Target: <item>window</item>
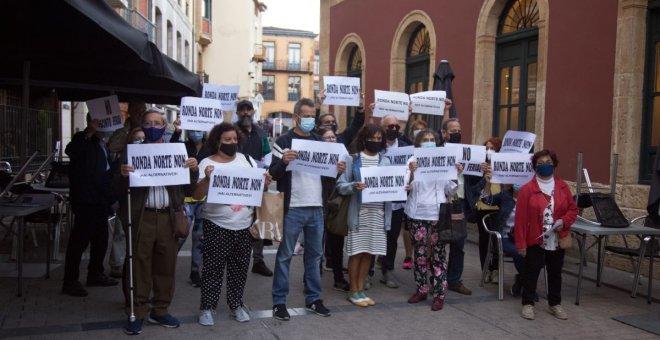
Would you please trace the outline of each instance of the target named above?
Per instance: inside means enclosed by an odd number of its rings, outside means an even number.
[[[296,101],[300,99],[301,95],[301,77],[297,76],[292,76],[288,77],[288,101]]]
[[[300,70],[301,68],[301,44],[299,43],[289,43],[288,48],[288,70]]]
[[[495,86],[495,101],[493,125],[493,135],[502,137],[507,130],[514,130],[535,132],[537,62],[538,42],[538,22],[539,18],[538,7],[536,0],[511,0],[505,9],[501,18],[497,40]]]
[[[264,75],[262,78],[263,99],[266,100],[274,100],[275,98],[275,76],[273,75]]]
[[[316,75],[320,74],[320,58],[318,50],[316,52],[315,50],[314,63],[314,74]]]
[[[275,65],[275,43],[271,41],[266,41],[262,43],[265,50],[265,58],[266,60],[263,65],[263,68],[268,69],[274,69]]]
[[[177,57],[176,60],[180,63],[182,63],[183,59],[182,58],[182,52],[183,48],[182,39],[181,33],[177,31],[177,54],[176,52]]]
[[[353,77],[362,78],[362,59],[361,52],[357,45],[354,45],[350,53],[348,61],[347,74],[348,77]],[[347,107],[346,110],[347,114],[346,119],[346,124],[350,125],[352,121],[356,111],[356,107]]]
[[[640,150],[640,183],[649,184],[652,178],[653,162],[658,151],[657,147],[660,142],[660,7],[655,2],[649,2],[649,21],[647,26],[648,32],[645,74],[644,97],[644,106],[642,120],[642,138]]]
[[[156,39],[156,44],[158,48],[158,49],[162,51],[162,39],[163,41],[162,32],[162,14],[159,8],[157,7],[156,6],[155,13],[155,19]]]
[[[408,43],[406,58],[406,92],[409,94],[425,91],[429,89],[430,57],[431,42],[428,30],[425,26],[420,24],[413,32]],[[426,121],[431,129],[436,130],[440,128],[442,120],[442,116],[428,115],[422,116],[414,113],[409,119],[404,133],[408,134],[412,123],[418,119],[422,119]]]
[[[185,43],[185,47],[184,51],[185,55],[184,60],[185,58],[185,64],[184,64],[186,68],[190,69],[190,45],[188,41],[186,39]]]
[[[212,7],[212,0],[203,0],[202,11],[202,17],[207,19],[211,19]]]
[[[173,38],[173,29],[171,21],[167,21],[167,55],[171,57],[173,56],[173,43],[174,45]]]

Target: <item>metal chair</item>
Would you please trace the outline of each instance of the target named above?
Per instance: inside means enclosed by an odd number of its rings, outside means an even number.
[[[497,246],[498,255],[498,299],[502,301],[504,296],[503,273],[503,255],[502,237],[500,232],[491,230],[487,228],[491,219],[496,219],[498,212],[492,212],[483,217],[479,227],[483,229],[491,237],[495,237]],[[487,274],[488,268],[493,256],[492,247],[493,243],[489,237],[488,249],[482,272],[480,286],[483,287],[485,282],[485,278]]]

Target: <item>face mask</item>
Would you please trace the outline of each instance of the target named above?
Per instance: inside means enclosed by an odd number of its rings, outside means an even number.
[[[413,138],[416,138],[419,133],[420,131],[421,133],[421,129],[416,129],[418,130],[414,130],[413,133]]]
[[[399,132],[396,130],[391,129],[387,129],[386,132],[386,139],[391,141],[397,139],[399,136]]]
[[[541,164],[543,165],[539,165],[536,167],[536,171],[538,175],[543,177],[547,177],[552,175],[554,170],[554,166],[551,164]]]
[[[381,151],[381,142],[370,141],[366,141],[365,144],[365,148],[368,152],[373,153],[377,153]]]
[[[306,118],[302,117],[300,123],[300,128],[303,132],[307,133],[313,130],[315,126],[315,118]]]
[[[321,125],[320,128],[328,130],[332,130],[334,134],[335,131],[336,133],[337,127],[337,125],[335,124],[327,124],[325,125]]]
[[[143,144],[144,142],[144,140],[142,139],[137,139],[133,141],[132,144]]]
[[[486,152],[486,157],[489,162],[491,159],[492,154],[496,153],[495,152],[494,150],[490,149],[489,148]]]
[[[519,184],[514,184],[513,187],[514,191],[519,191],[521,187],[521,185]]]
[[[245,116],[241,116],[238,120],[238,124],[243,127],[248,127],[252,125],[252,119],[250,116],[246,115]]]
[[[459,132],[455,132],[457,133],[450,133],[449,136],[449,140],[447,140],[451,143],[460,143],[461,139],[461,133]]]
[[[189,131],[188,134],[189,141],[190,140],[194,142],[198,142],[202,140],[203,138],[203,132],[201,131]]]
[[[149,127],[147,128],[143,127],[142,130],[144,132],[146,140],[151,143],[159,141],[163,136],[165,132],[166,128],[166,127],[159,128],[153,127]]]
[[[423,148],[432,148],[436,147],[436,143],[434,142],[428,141],[430,142],[424,142],[419,145]]]
[[[219,147],[219,150],[226,155],[230,157],[233,157],[236,153],[238,149],[238,145],[237,143],[233,143],[229,144],[221,143]]]

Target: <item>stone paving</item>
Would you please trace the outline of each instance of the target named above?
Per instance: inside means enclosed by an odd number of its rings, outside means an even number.
[[[196,323],[200,291],[188,283],[190,253],[184,250],[179,257],[177,271],[177,287],[171,311],[182,323],[179,329],[168,329],[147,324],[138,338],[179,339],[388,339],[416,338],[421,339],[556,339],[658,339],[657,335],[614,321],[611,317],[652,313],[660,324],[660,305],[656,302],[649,305],[644,297],[630,298],[631,274],[607,269],[604,274],[604,283],[600,288],[588,279],[583,282],[581,305],[575,306],[577,260],[566,258],[563,291],[563,306],[570,318],[563,322],[548,314],[541,277],[539,287],[541,299],[536,308],[537,316],[533,322],[520,318],[520,300],[505,293],[504,301],[497,301],[497,286],[489,283],[479,288],[478,250],[474,243],[468,243],[465,248],[466,256],[464,283],[475,292],[472,296],[463,296],[453,292],[448,293],[444,309],[438,312],[430,311],[430,300],[416,305],[407,304],[407,299],[414,291],[413,272],[399,269],[394,272],[401,288],[391,290],[377,281],[381,276],[377,273],[369,295],[377,302],[376,306],[366,308],[354,307],[345,300],[345,294],[332,289],[332,274],[326,271],[322,278],[324,303],[332,310],[332,317],[325,318],[305,313],[302,280],[302,256],[293,257],[291,289],[287,305],[293,318],[286,323],[271,318],[271,279],[249,273],[244,301],[251,311],[252,321],[241,324],[229,318],[223,291],[214,327],[203,327]],[[60,294],[63,270],[61,266],[52,272],[51,278],[25,279],[24,284],[24,297],[16,297],[16,279],[0,277],[0,338],[35,339],[112,339],[127,337],[122,330],[125,321],[120,287],[90,288],[88,298],[75,298]],[[514,270],[512,263],[505,263],[505,291],[509,289]],[[266,262],[272,269],[276,247],[266,247]],[[585,276],[594,278],[595,265],[589,262]],[[397,263],[403,259],[403,248],[400,244]],[[655,296],[660,297],[659,282],[655,281]],[[645,294],[646,285],[644,280],[638,291]],[[183,249],[189,249],[189,242]]]

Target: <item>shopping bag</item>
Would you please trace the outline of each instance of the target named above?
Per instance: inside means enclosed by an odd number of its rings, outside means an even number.
[[[261,206],[255,208],[255,219],[250,229],[251,236],[256,239],[279,241],[278,242],[282,240],[283,228],[284,194],[280,192],[264,192]]]

